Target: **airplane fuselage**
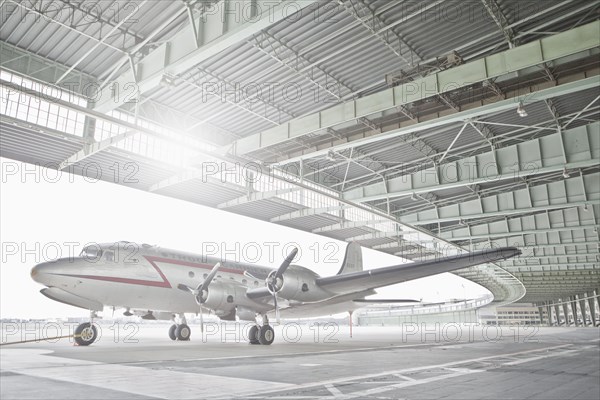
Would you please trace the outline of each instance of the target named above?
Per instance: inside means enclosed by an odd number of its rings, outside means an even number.
[[[102,245],[86,250],[78,257],[40,264],[32,270],[32,279],[54,290],[50,293],[57,300],[81,306],[65,295],[64,300],[60,291],[107,306],[173,313],[199,313],[200,308],[194,297],[177,287],[182,284],[194,288],[205,279],[213,267],[220,262],[222,266],[211,284],[206,306],[220,316],[229,315],[235,308],[238,316],[244,319],[254,319],[255,313],[263,313],[273,309],[273,305],[269,300],[255,301],[246,296],[248,289],[265,287],[265,278],[274,269],[247,263],[222,261],[218,258],[145,245],[139,246],[132,243],[120,243],[116,245]],[[315,289],[306,292],[305,301],[318,301],[333,297],[335,293]],[[307,275],[307,269],[292,265],[288,272],[292,275],[302,269],[301,274]]]

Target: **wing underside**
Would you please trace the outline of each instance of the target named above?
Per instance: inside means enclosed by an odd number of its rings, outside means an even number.
[[[353,273],[322,278],[318,278],[316,282],[319,287],[335,293],[351,293],[395,284],[442,273],[509,258],[520,254],[519,249],[512,247],[492,249],[455,256],[419,262],[410,263]]]

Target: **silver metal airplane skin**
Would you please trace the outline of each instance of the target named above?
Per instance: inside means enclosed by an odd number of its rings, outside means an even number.
[[[97,333],[91,319],[106,306],[126,309],[124,315],[132,315],[130,309],[148,319],[173,319],[177,314],[181,322],[170,327],[169,336],[174,340],[189,340],[191,331],[185,320],[185,313],[200,313],[210,311],[224,320],[250,320],[258,323],[250,329],[249,336],[251,344],[271,344],[275,338],[268,316],[308,317],[352,311],[365,306],[365,297],[376,293],[374,289],[428,276],[512,257],[521,253],[518,249],[511,247],[493,249],[427,261],[397,265],[363,271],[361,246],[356,243],[349,244],[340,270],[335,276],[321,277],[311,269],[291,264],[297,250],[292,251],[277,269],[237,262],[222,262],[217,258],[127,242],[86,246],[78,257],[37,264],[31,271],[32,279],[46,286],[41,293],[53,300],[90,310],[90,322],[82,324],[75,331],[75,340],[81,345],[89,345],[96,339]]]

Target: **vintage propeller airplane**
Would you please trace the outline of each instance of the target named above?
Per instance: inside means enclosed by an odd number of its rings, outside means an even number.
[[[105,306],[126,309],[124,315],[143,312],[143,319],[180,319],[168,330],[171,340],[190,340],[191,330],[186,321],[185,313],[200,313],[201,319],[203,311],[210,311],[223,320],[231,321],[240,320],[255,321],[248,334],[250,343],[268,345],[274,341],[274,331],[269,322],[269,316],[304,317],[319,316],[352,311],[366,305],[365,297],[376,293],[374,289],[428,276],[490,262],[506,259],[521,254],[517,248],[511,247],[492,249],[426,261],[403,264],[363,271],[361,246],[356,243],[349,243],[340,271],[334,276],[322,277],[309,268],[291,264],[298,251],[292,250],[277,269],[237,262],[222,262],[216,258],[128,242],[86,246],[78,257],[37,264],[31,271],[32,279],[46,286],[41,293],[53,300],[90,310],[90,321],[79,325],[75,332],[75,339],[79,345],[89,345],[97,339],[97,332],[92,320]]]

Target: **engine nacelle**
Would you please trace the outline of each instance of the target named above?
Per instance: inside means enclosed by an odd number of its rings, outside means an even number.
[[[216,314],[223,313],[227,314],[232,311],[236,306],[236,302],[243,301],[246,299],[245,292],[246,294],[246,289],[240,285],[236,285],[231,282],[226,283],[218,281],[213,281],[208,288],[208,295],[206,300],[203,304],[203,307],[215,310]]]
[[[333,294],[322,289],[316,285],[316,279],[320,277],[320,276],[311,270],[297,265],[291,265],[284,274],[284,281],[281,289],[277,294],[282,298],[302,302],[309,302],[322,300],[332,296]]]

